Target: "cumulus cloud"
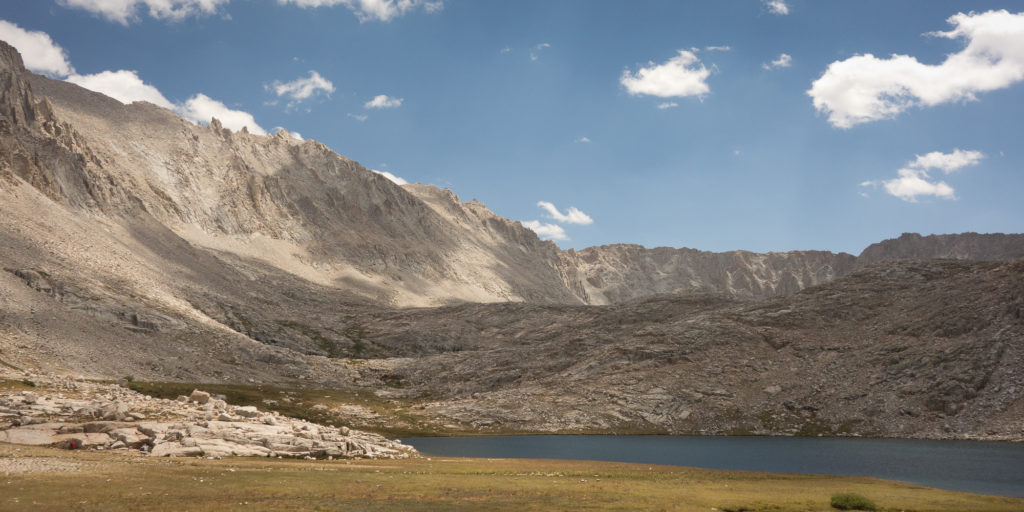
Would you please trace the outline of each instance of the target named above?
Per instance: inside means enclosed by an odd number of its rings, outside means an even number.
[[[225,128],[238,131],[245,127],[251,133],[264,136],[268,133],[256,123],[254,118],[250,113],[231,109],[221,102],[200,93],[190,98],[183,104],[176,107],[177,112],[188,120],[199,123],[209,123],[212,118],[217,118]]]
[[[947,175],[965,167],[977,165],[984,156],[981,152],[971,150],[967,151],[956,149],[952,153],[932,152],[925,155],[916,155],[915,160],[908,162],[904,168],[898,170],[896,178],[879,182],[873,181],[866,181],[861,183],[862,187],[875,187],[880,183],[887,193],[908,202],[916,202],[919,196],[933,196],[945,199],[955,199],[955,189],[944,181],[936,181],[929,175],[929,171],[938,169]]]
[[[409,183],[406,180],[391,173],[387,171],[383,171],[375,170],[371,169],[372,172],[379,174],[398,185],[405,185]]]
[[[957,14],[947,20],[954,28],[949,31],[928,34],[937,37],[966,40],[966,47],[959,52],[948,55],[940,65],[921,64],[915,57],[895,54],[885,60],[869,54],[859,55],[830,64],[822,76],[813,82],[809,94],[817,111],[828,114],[829,123],[840,128],[849,128],[857,124],[895,117],[907,109],[917,106],[932,106],[955,101],[974,101],[977,93],[1005,88],[1024,79],[1024,13],[1012,14],[1005,10],[981,13]]]
[[[897,178],[883,181],[884,188],[889,194],[909,202],[916,202],[917,197],[930,195],[946,199],[953,199],[955,192],[953,188],[943,181],[929,181],[929,177],[925,171],[917,169],[906,169],[899,169]]]
[[[780,68],[786,68],[791,66],[792,61],[792,57],[785,53],[781,53],[779,57],[769,63],[762,64],[762,68],[766,70],[772,70]]]
[[[570,207],[565,214],[561,213],[552,203],[544,201],[539,201],[537,205],[548,212],[549,217],[559,222],[573,224],[588,225],[593,223],[593,219],[589,216],[575,207]]]
[[[985,156],[983,153],[973,150],[964,151],[957,148],[952,153],[932,152],[922,155],[916,155],[916,159],[908,165],[911,167],[922,169],[938,169],[947,174],[951,173],[965,167],[977,165]]]
[[[731,46],[725,45],[721,45],[723,46],[709,46],[705,47],[706,52],[707,51],[729,51],[731,50]]]
[[[707,94],[710,90],[706,80],[711,73],[702,63],[693,51],[679,50],[678,55],[661,64],[649,62],[647,67],[642,67],[634,73],[626,69],[620,77],[620,82],[631,95],[650,95],[664,98],[673,97],[699,96]]]
[[[140,9],[146,7],[149,15],[158,19],[167,19],[179,21],[191,16],[211,15],[216,13],[220,5],[226,4],[231,0],[58,0],[59,4],[66,7],[82,9],[99,15],[109,20],[126,25],[133,21],[137,21]]]
[[[360,122],[363,122],[367,120],[369,116],[364,114],[358,114],[348,113],[347,116]]]
[[[590,137],[583,136],[574,140],[574,142],[581,143],[590,143],[591,141],[592,140],[588,138]]]
[[[136,71],[128,70],[108,71],[87,75],[71,75],[65,80],[82,87],[111,97],[125,104],[129,104],[136,101],[146,101],[170,110],[175,110],[175,105],[171,102],[154,86],[143,82]]]
[[[556,224],[545,223],[535,220],[523,221],[521,222],[523,226],[535,232],[540,238],[548,240],[568,240],[568,237],[563,228]]]
[[[763,0],[763,3],[770,13],[777,15],[789,15],[789,8],[784,0]]]
[[[657,109],[664,110],[673,108],[678,107],[678,103],[674,102],[664,102],[657,105]]]
[[[252,115],[243,111],[233,110],[201,93],[193,96],[184,103],[172,103],[155,86],[145,83],[134,70],[103,71],[95,74],[81,75],[76,73],[62,48],[53,43],[49,35],[43,32],[28,32],[11,23],[0,19],[0,40],[7,40],[22,54],[27,68],[34,71],[51,73],[60,76],[66,76],[66,81],[113,98],[125,104],[143,100],[173,111],[190,121],[208,123],[212,117],[217,117],[224,126],[235,131],[247,126],[251,133],[262,135],[267,133],[255,121]],[[220,0],[197,0],[191,3],[215,6]],[[185,3],[171,0],[162,4],[168,9]],[[113,5],[117,2],[104,3],[98,0],[94,4]]]
[[[315,70],[311,70],[309,76],[305,78],[301,77],[289,82],[284,82],[276,81],[266,88],[273,90],[278,97],[286,96],[292,99],[291,105],[308,99],[318,94],[323,94],[328,95],[334,92],[335,88],[332,82],[324,78]]]
[[[74,69],[70,63],[67,54],[64,49],[55,43],[47,33],[39,31],[28,31],[11,22],[0,20],[0,40],[6,41],[20,52],[26,68],[34,72],[54,76],[63,77],[74,73]]]
[[[439,11],[443,8],[443,0],[311,0],[278,0],[278,4],[283,5],[292,4],[305,8],[343,6],[354,12],[360,22],[375,21],[389,22],[393,19],[404,15],[411,10],[422,7],[426,13],[433,13]]]
[[[401,106],[404,100],[401,98],[388,97],[390,96],[382,94],[376,96],[371,100],[364,104],[364,108],[369,109],[374,109],[395,108]]]
[[[195,95],[182,103],[172,103],[155,87],[142,81],[134,70],[107,71],[90,75],[72,75],[66,80],[84,88],[107,95],[125,104],[129,104],[135,101],[146,101],[171,110],[192,122],[207,124],[215,117],[227,128],[237,132],[245,126],[251,134],[266,135],[266,131],[256,123],[254,117],[248,112],[230,109],[224,104],[201,93]]]

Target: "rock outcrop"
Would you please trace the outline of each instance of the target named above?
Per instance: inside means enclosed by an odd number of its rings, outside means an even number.
[[[585,431],[702,434],[847,435],[1024,440],[1024,302],[1024,258],[1005,262],[969,262],[950,260],[897,260],[867,266],[832,282],[768,300],[736,300],[717,295],[669,295],[613,306],[470,305],[426,311],[405,311],[377,317],[369,342],[393,352],[421,355],[392,361],[386,375],[401,386],[386,390],[388,396],[424,396],[423,410],[438,421],[471,425],[482,431],[580,432]],[[442,350],[457,343],[461,350]]]
[[[953,235],[936,235],[922,236],[916,233],[904,233],[899,238],[887,240],[873,244],[863,250],[856,262],[861,266],[881,261],[896,259],[948,259],[990,261],[1024,258],[1024,234],[991,234],[965,233]]]
[[[71,379],[33,375],[36,390],[0,395],[0,442],[34,445],[46,445],[72,449],[132,449],[154,456],[235,456],[369,458],[406,458],[417,453],[412,447],[376,435],[350,429],[321,425],[272,413],[261,412],[254,406],[232,406],[199,390],[175,400],[153,398],[116,386]]]
[[[614,304],[632,301],[659,294],[719,293],[744,298],[763,298],[794,293],[804,288],[828,282],[847,273],[854,267],[856,259],[850,254],[821,251],[798,251],[762,254],[743,251],[716,253],[687,249],[658,248],[650,249],[635,245],[611,245],[566,252],[564,257],[570,262],[565,266],[576,270],[591,304]]]

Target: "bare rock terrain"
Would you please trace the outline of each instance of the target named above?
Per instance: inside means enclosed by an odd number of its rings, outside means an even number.
[[[738,300],[719,295],[668,295],[616,306],[467,305],[424,311],[396,311],[376,316],[368,343],[407,353],[426,350],[413,340],[429,343],[437,353],[396,360],[388,375],[401,386],[390,395],[425,396],[425,411],[486,430],[655,432],[697,434],[871,435],[893,437],[1024,439],[1024,260],[985,263],[944,260],[901,260],[867,267],[830,283],[769,300]]]
[[[33,445],[57,446],[70,449],[112,449],[135,450],[154,456],[227,456],[381,458],[406,458],[416,453],[413,448],[377,435],[341,427],[320,425],[274,413],[263,412],[252,406],[232,406],[200,390],[174,400],[154,398],[111,384],[105,385],[78,379],[33,375],[34,389],[0,396],[0,442]]]
[[[627,432],[873,435],[902,437],[1020,439],[1024,407],[1022,307],[1024,234],[906,235],[868,247],[860,256],[811,250],[764,254],[616,245],[564,251],[525,228],[449,191],[422,184],[399,186],[317,142],[295,140],[285,132],[265,137],[225,129],[215,120],[199,126],[146,102],[127,105],[77,86],[27,73],[15,49],[0,41],[0,365],[11,370],[112,380],[128,374],[147,382],[229,383],[369,392],[410,405],[409,424],[454,425],[484,432]],[[85,432],[86,418],[63,413],[138,398],[114,387],[83,398],[51,398],[52,406],[7,398],[7,436],[94,436],[102,446],[141,443],[171,453],[283,453],[275,436],[290,436],[299,455],[324,450],[360,453],[352,435],[321,429],[319,440],[299,435],[304,425],[244,409],[152,400],[127,411],[146,416],[105,431]]]

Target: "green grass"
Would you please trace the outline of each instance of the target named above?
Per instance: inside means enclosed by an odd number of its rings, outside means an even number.
[[[13,394],[13,393],[27,390],[31,390],[36,387],[35,383],[27,379],[18,380],[4,379],[0,379],[0,392]]]
[[[844,510],[877,511],[877,505],[869,499],[861,495],[850,493],[837,493],[832,496],[830,502],[831,506],[836,509]]]
[[[71,451],[0,445],[0,459],[27,456],[80,463],[82,471],[69,473],[12,473],[0,477],[0,510],[257,510],[369,510],[523,510],[596,511],[663,510],[669,511],[754,510],[763,512],[830,511],[830,495],[850,491],[874,497],[881,511],[938,512],[967,510],[1000,512],[1024,510],[1024,500],[944,491],[870,478],[735,472],[677,467],[579,461],[427,458],[394,461],[310,461],[251,458],[229,458],[221,460],[149,458],[112,452]]]

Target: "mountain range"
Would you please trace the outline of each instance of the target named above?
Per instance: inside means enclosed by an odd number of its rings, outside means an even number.
[[[499,217],[477,200],[464,202],[450,190],[422,184],[399,185],[313,140],[300,140],[285,131],[266,136],[225,129],[216,119],[199,126],[149,102],[122,103],[107,96],[26,71],[17,50],[0,41],[0,299],[0,362],[9,366],[106,378],[266,384],[373,390],[380,396],[413,401],[424,420],[484,431],[631,431],[685,433],[817,433],[928,437],[1022,438],[1019,421],[1024,409],[1024,235],[971,233],[923,236],[909,233],[868,246],[858,256],[824,251],[724,252],[618,245],[562,250],[516,221]]]

